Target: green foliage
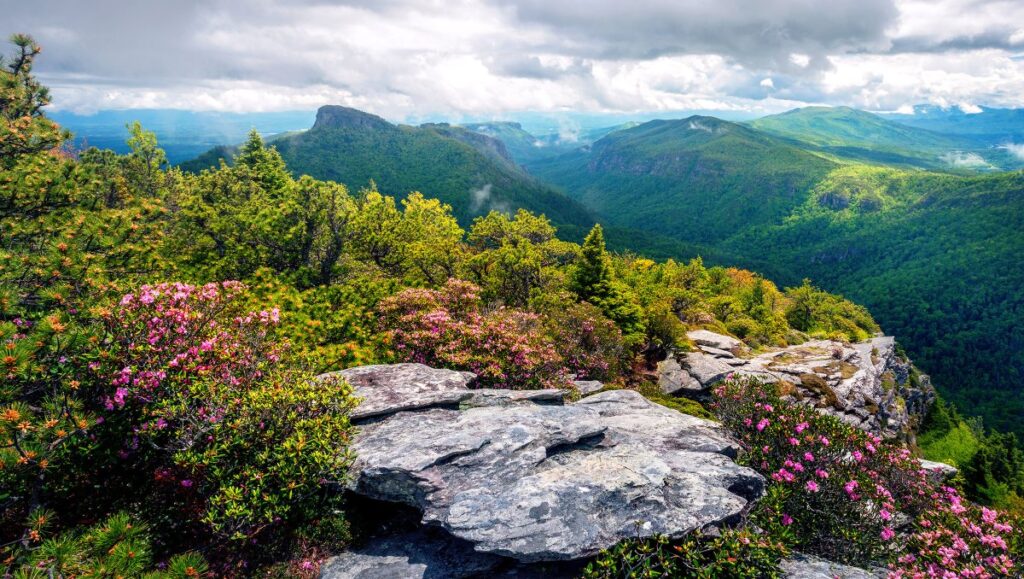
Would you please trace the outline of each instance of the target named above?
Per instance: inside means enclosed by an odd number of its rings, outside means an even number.
[[[843,299],[839,296],[827,293],[812,287],[809,280],[805,279],[802,286],[786,289],[786,295],[791,301],[786,310],[786,319],[794,329],[829,339],[838,339],[854,342],[865,340],[880,330],[866,309]]]
[[[664,577],[703,579],[731,578],[768,579],[783,577],[778,565],[788,551],[782,544],[748,531],[727,529],[717,537],[695,532],[680,540],[671,540],[664,536],[644,537],[625,541],[602,553],[586,567],[582,575],[585,579],[634,579]]]
[[[581,299],[597,306],[605,315],[619,324],[628,339],[635,340],[645,332],[641,309],[632,299],[625,287],[614,278],[611,260],[607,252],[601,225],[595,225],[584,241],[579,262],[573,271],[569,283],[569,288]]]
[[[68,138],[69,134],[44,115],[42,110],[50,101],[49,91],[31,74],[35,59],[41,51],[41,47],[29,36],[15,33],[10,39],[15,49],[14,54],[6,58],[0,55],[0,168],[9,168],[20,156],[49,150],[58,146]]]
[[[70,532],[44,539],[41,534],[33,541],[39,545],[31,551],[26,551],[27,557],[22,561],[11,561],[6,564],[8,572],[19,578],[84,576],[101,578],[142,577],[153,579],[185,579],[207,575],[208,565],[201,555],[191,552],[175,555],[159,570],[155,569],[148,527],[125,513],[118,513],[81,533]],[[38,534],[49,523],[45,520],[51,515],[34,512],[32,524]]]

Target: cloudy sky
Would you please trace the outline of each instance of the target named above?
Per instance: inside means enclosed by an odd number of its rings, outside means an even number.
[[[514,3],[495,0],[164,0],[33,0],[4,6],[4,28],[34,35],[45,49],[36,70],[53,90],[55,108],[84,112],[102,109],[143,108],[243,111],[304,110],[330,103],[345,104],[397,119],[428,115],[477,116],[529,111],[637,112],[703,110],[767,113],[809,104],[849,105],[872,110],[895,110],[922,102],[973,110],[979,105],[1024,107],[1024,0],[522,0]]]

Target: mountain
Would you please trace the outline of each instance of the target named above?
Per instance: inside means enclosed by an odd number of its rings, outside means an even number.
[[[898,123],[874,114],[846,107],[805,107],[751,121],[747,124],[754,128],[777,136],[791,139],[842,158],[885,164],[913,166],[927,168],[949,168],[954,155],[977,147],[977,143],[966,139],[941,134],[924,129]]]
[[[419,191],[428,197],[435,197],[451,205],[460,222],[467,224],[475,217],[493,210],[507,212],[522,208],[545,214],[555,223],[583,227],[593,223],[588,210],[556,190],[530,176],[516,165],[502,142],[469,130],[444,124],[428,124],[417,127],[392,124],[380,117],[346,107],[326,105],[318,110],[314,125],[308,131],[284,136],[272,141],[294,174],[341,182],[353,188],[363,187],[373,181],[382,193],[403,197],[411,191]],[[183,168],[194,171],[213,165],[224,155],[232,155],[231,150],[209,151]]]
[[[931,105],[919,105],[914,107],[911,114],[889,114],[885,116],[895,122],[908,126],[945,134],[972,141],[979,147],[986,149],[990,158],[1000,166],[1024,167],[1024,109],[1009,109],[982,107],[973,112],[965,112],[959,107],[944,108]]]
[[[805,278],[868,306],[886,331],[894,334],[947,395],[969,414],[981,414],[989,425],[1024,434],[1024,342],[1017,328],[1024,324],[1024,270],[1018,264],[1024,246],[1024,172],[968,175],[861,164],[823,153],[822,148],[842,136],[851,146],[871,145],[870,130],[896,151],[900,142],[940,145],[943,137],[850,111],[812,111],[789,115],[800,123],[782,119],[786,127],[801,127],[798,141],[792,128],[787,135],[707,117],[652,122],[608,135],[588,148],[528,166],[537,175],[554,183],[595,211],[604,222],[672,238],[701,253],[708,262],[741,266],[762,272],[783,285],[796,286]],[[644,252],[649,239],[637,237],[627,240],[633,250]],[[766,124],[780,126],[778,118]]]
[[[528,168],[536,175],[561,187],[612,224],[671,236],[688,242],[705,243],[720,241],[741,228],[774,222],[788,214],[803,201],[806,190],[836,166],[834,162],[794,146],[783,140],[742,125],[711,117],[693,116],[682,120],[651,121],[635,127],[610,133],[589,146],[559,157],[530,164]]]
[[[593,128],[569,134],[561,134],[557,132],[535,135],[524,129],[520,122],[497,122],[469,123],[462,126],[466,129],[494,138],[503,142],[516,162],[522,164],[529,164],[570,152],[580,147],[589,145],[612,132],[636,126],[640,123],[630,122],[616,125]]]

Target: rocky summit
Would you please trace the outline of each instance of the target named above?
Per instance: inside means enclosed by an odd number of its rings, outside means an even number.
[[[469,388],[473,375],[414,364],[354,368],[339,373],[352,383],[365,411],[355,413],[361,423],[353,448],[357,456],[349,489],[368,498],[410,505],[422,512],[422,521],[472,545],[474,550],[527,562],[584,559],[631,536],[661,534],[675,537],[737,518],[763,492],[764,481],[755,471],[735,464],[736,443],[715,423],[667,409],[630,390],[604,391],[568,404],[552,391],[498,391]]]
[[[912,437],[916,427],[936,396],[927,376],[919,373],[905,356],[898,354],[893,337],[877,337],[863,342],[851,344],[832,340],[814,340],[784,348],[774,348],[754,353],[737,339],[705,330],[688,332],[688,338],[696,345],[696,351],[675,353],[659,364],[659,384],[664,393],[699,398],[706,398],[714,385],[732,375],[752,377],[767,382],[780,383],[786,396],[800,403],[809,404],[854,426],[887,437]]]

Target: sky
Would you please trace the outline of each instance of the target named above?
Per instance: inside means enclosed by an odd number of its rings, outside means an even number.
[[[44,47],[35,71],[53,92],[53,109],[84,113],[110,109],[157,108],[242,112],[309,110],[324,104],[343,104],[399,120],[434,116],[495,118],[523,111],[617,113],[708,110],[760,115],[812,104],[845,105],[876,111],[905,111],[914,104],[928,103],[973,112],[980,106],[1024,107],[1024,0],[519,0],[349,0],[35,0],[21,3],[4,1],[4,33],[29,32]]]

